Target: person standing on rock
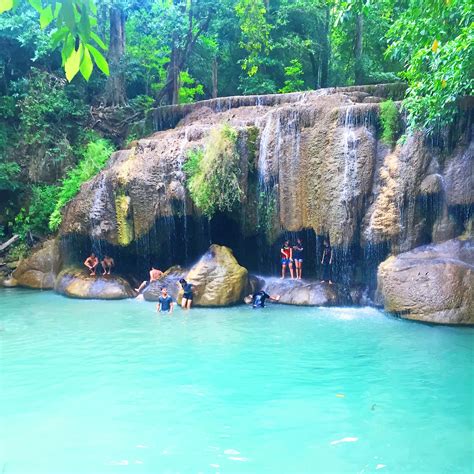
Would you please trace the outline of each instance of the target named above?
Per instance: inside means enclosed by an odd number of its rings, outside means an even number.
[[[179,282],[184,292],[183,295],[181,305],[183,309],[191,309],[193,298],[192,288],[192,284],[189,283],[183,278],[179,280]]]
[[[151,278],[147,281],[143,281],[141,285],[137,288],[134,290],[139,294],[140,294],[142,290],[154,281],[158,280],[163,274],[163,272],[153,266],[152,267],[149,273],[150,277]]]
[[[90,276],[95,276],[96,274],[96,269],[98,265],[99,261],[95,254],[91,253],[89,257],[84,261],[84,265],[90,270]]]
[[[302,279],[302,273],[303,253],[303,249],[304,251],[302,240],[299,238],[297,238],[297,243],[293,247],[293,258],[295,265],[296,275],[296,279]]]
[[[168,288],[164,287],[161,290],[161,294],[158,300],[157,311],[160,312],[168,312],[170,315],[173,311],[174,303],[172,297],[167,293],[167,289]]]
[[[327,282],[332,285],[332,272],[333,252],[328,239],[325,239],[323,243],[323,252],[321,262],[323,266],[322,277],[321,283]]]
[[[107,255],[106,254],[101,262],[101,263],[103,270],[103,275],[104,275],[108,274],[109,276],[111,274],[111,270],[115,265],[114,259],[111,257]]]
[[[292,248],[291,248],[288,240],[286,240],[283,245],[280,251],[281,255],[282,273],[281,279],[285,279],[286,269],[288,265],[290,271],[290,275],[292,279],[294,278],[293,267],[292,262],[293,264],[293,259]]]

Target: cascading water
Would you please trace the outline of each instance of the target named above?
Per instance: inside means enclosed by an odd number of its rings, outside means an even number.
[[[92,251],[97,255],[102,256],[102,238],[103,211],[106,205],[107,199],[106,176],[105,174],[101,174],[95,192],[90,213],[91,232],[90,232],[92,247]]]

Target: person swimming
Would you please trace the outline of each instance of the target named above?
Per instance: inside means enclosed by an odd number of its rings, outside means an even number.
[[[158,312],[164,312],[173,313],[174,303],[172,297],[168,294],[166,286],[161,289],[161,294],[158,300],[157,311]]]
[[[272,301],[279,301],[280,297],[280,295],[268,295],[264,290],[260,290],[252,295],[247,296],[248,300],[254,309],[259,308],[264,308],[265,306],[265,301],[268,299]]]
[[[302,279],[302,273],[303,253],[303,249],[304,251],[302,240],[299,238],[297,238],[297,243],[293,247],[293,260],[295,264],[296,275],[296,279]]]
[[[282,270],[281,275],[281,279],[285,279],[286,269],[288,265],[290,271],[290,275],[292,279],[294,278],[293,267],[292,248],[291,248],[288,240],[285,240],[283,245],[280,251],[281,259]]]
[[[189,283],[183,278],[179,280],[179,282],[184,292],[183,295],[181,305],[183,309],[189,309],[191,308],[193,299],[192,284]]]
[[[153,265],[149,273],[150,279],[147,281],[143,281],[139,287],[135,289],[136,292],[140,294],[142,290],[148,286],[148,285],[154,281],[157,281],[163,274],[163,272],[155,267]]]

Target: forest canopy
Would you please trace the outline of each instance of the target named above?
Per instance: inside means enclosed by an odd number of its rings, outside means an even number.
[[[54,0],[0,0],[0,191],[2,203],[0,233],[14,231],[25,236],[46,231],[49,214],[31,206],[32,199],[42,196],[48,210],[58,208],[57,196],[94,144],[108,151],[138,137],[124,134],[127,125],[153,107],[237,94],[263,94],[309,90],[332,86],[397,82],[405,83],[407,87],[402,107],[409,127],[433,130],[452,121],[460,98],[473,93],[474,15],[471,0]],[[33,213],[46,216],[43,222],[36,222]]]

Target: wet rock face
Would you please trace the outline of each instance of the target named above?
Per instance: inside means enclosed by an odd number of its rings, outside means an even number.
[[[111,275],[93,277],[88,275],[83,269],[64,269],[58,276],[56,281],[55,290],[59,293],[72,298],[89,299],[103,299],[107,300],[131,298],[135,296],[134,292],[127,281],[119,276]]]
[[[56,240],[52,239],[45,242],[27,258],[22,260],[17,268],[13,273],[13,277],[17,284],[21,286],[38,289],[53,289],[55,285],[55,281],[60,265],[60,255],[59,246]]]
[[[474,240],[463,241],[454,239],[441,244],[424,246],[388,259],[379,266],[378,275],[378,296],[387,311],[398,313],[403,318],[435,323],[448,324],[474,324]]]
[[[198,306],[224,306],[241,303],[249,286],[249,279],[247,270],[243,267],[239,265],[232,252],[229,248],[217,245],[211,245],[206,254],[191,269],[185,278],[190,283],[193,285],[193,305]]]
[[[317,236],[329,235],[332,245],[346,248],[355,245],[364,249],[373,246],[390,246],[395,253],[403,252],[434,239],[439,240],[465,232],[467,217],[458,215],[438,220],[426,203],[438,199],[451,208],[458,206],[467,209],[474,204],[472,161],[474,143],[466,128],[454,151],[436,146],[421,133],[411,135],[392,149],[380,141],[379,100],[394,92],[390,88],[378,86],[330,89],[284,95],[223,98],[190,105],[160,108],[156,112],[156,128],[163,130],[136,142],[132,148],[115,153],[106,168],[94,179],[84,184],[79,194],[65,209],[61,234],[82,234],[130,249],[141,247],[142,241],[146,241],[146,248],[163,249],[177,234],[175,222],[184,217],[183,232],[193,233],[190,221],[202,218],[186,190],[186,177],[182,168],[190,150],[204,147],[213,129],[225,123],[237,129],[241,171],[240,184],[243,191],[241,204],[232,217],[240,236],[250,239],[264,235],[271,245],[282,232],[312,229]],[[204,235],[205,230],[199,228],[193,235]],[[188,234],[185,241],[197,240]]]
[[[187,271],[179,266],[173,266],[164,273],[160,279],[149,284],[142,292],[144,299],[148,301],[157,301],[161,295],[161,288],[166,287],[169,295],[173,298],[174,301],[178,301],[178,298],[180,290],[179,280],[186,277]]]
[[[270,295],[280,295],[279,303],[286,304],[306,306],[331,306],[347,304],[347,298],[341,293],[336,285],[331,285],[314,281],[297,280],[273,278],[265,278],[264,290]]]

